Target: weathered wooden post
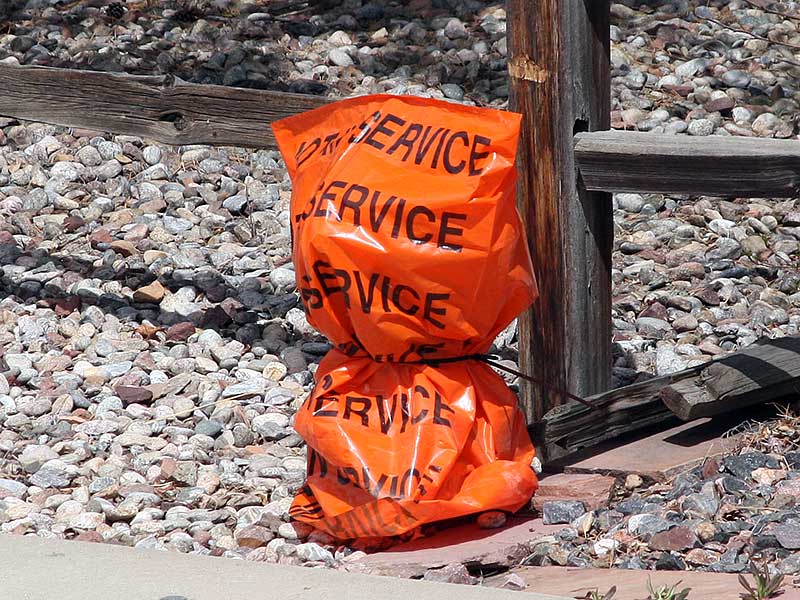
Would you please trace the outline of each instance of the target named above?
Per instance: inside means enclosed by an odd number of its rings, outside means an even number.
[[[508,0],[507,5],[511,109],[524,114],[520,152],[520,206],[527,223],[532,254],[541,294],[533,309],[521,319],[519,352],[522,369],[556,387],[582,396],[603,391],[609,386],[611,361],[610,279],[613,232],[610,194],[587,191],[581,183],[574,158],[573,137],[579,132],[609,129],[610,122],[609,37],[609,0]],[[538,421],[549,409],[564,402],[564,397],[535,384],[524,390],[523,399],[530,425]]]

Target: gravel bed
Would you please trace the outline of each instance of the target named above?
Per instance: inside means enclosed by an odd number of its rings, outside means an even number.
[[[553,536],[537,540],[524,564],[663,570],[693,570],[726,573],[748,573],[752,562],[766,564],[772,574],[796,575],[800,573],[800,436],[800,419],[789,412],[766,423],[750,423],[731,433],[729,453],[723,457],[708,459],[703,464],[665,484],[648,483],[636,474],[629,475],[618,487],[615,500],[608,509],[587,512],[581,502],[554,501],[545,503],[543,508],[544,522],[567,525]]]

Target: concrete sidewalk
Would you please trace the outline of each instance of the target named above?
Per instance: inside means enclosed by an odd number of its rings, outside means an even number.
[[[474,586],[461,586],[297,567],[126,548],[115,546],[7,535],[0,535],[0,598],[5,600],[193,600],[385,600],[403,598],[418,600],[439,600],[456,597],[460,600],[568,600],[563,597],[517,592]]]

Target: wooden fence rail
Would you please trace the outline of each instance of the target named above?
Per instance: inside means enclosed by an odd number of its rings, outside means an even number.
[[[0,64],[0,115],[58,125],[139,136],[172,145],[203,144],[258,148],[275,146],[270,126],[273,121],[318,107],[330,101],[323,97],[188,83],[170,76],[140,76],[40,67],[15,67]]]
[[[173,77],[132,75],[40,67],[16,67],[0,64],[0,116],[142,137],[173,145],[202,144],[259,148],[275,146],[270,126],[273,121],[327,104],[332,100],[315,96],[187,83]],[[577,133],[574,137],[574,153],[583,186],[589,191],[666,193],[742,197],[792,197],[800,195],[800,143],[796,140],[713,136],[697,137],[608,130]]]
[[[575,138],[575,153],[584,185],[590,190],[668,193],[744,197],[796,197],[800,191],[800,142],[793,140],[717,136],[699,137],[619,131],[600,131],[578,134]]]

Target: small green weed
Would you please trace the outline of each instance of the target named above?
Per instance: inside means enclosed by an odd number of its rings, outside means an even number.
[[[751,562],[750,567],[750,572],[754,579],[754,585],[750,584],[744,575],[740,574],[738,578],[739,582],[746,591],[740,594],[741,600],[765,600],[776,597],[784,592],[782,591],[784,575],[771,576],[767,564],[764,563],[759,566],[755,562]]]
[[[681,582],[679,581],[675,584],[671,586],[661,586],[654,588],[650,579],[648,579],[648,591],[649,595],[646,600],[686,600],[692,588],[685,588],[682,590],[678,591],[678,587]]]

